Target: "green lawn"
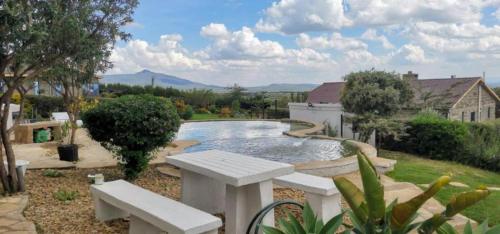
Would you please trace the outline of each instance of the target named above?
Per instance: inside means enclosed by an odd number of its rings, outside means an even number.
[[[197,114],[195,113],[191,119],[192,120],[205,120],[216,119],[220,119],[219,115],[215,114]]]
[[[378,156],[398,160],[394,170],[386,174],[398,181],[410,182],[416,184],[429,184],[435,179],[442,175],[452,175],[452,181],[464,183],[471,187],[471,189],[454,187],[449,185],[442,189],[435,197],[439,201],[443,204],[447,204],[447,202],[454,194],[469,190],[478,186],[483,185],[496,187],[500,187],[500,174],[467,166],[462,165],[452,162],[438,161],[421,158],[414,155],[399,152],[380,150]],[[495,224],[500,224],[500,191],[492,191],[489,197],[475,205],[463,211],[462,214],[477,221],[482,221],[488,217],[490,225]]]

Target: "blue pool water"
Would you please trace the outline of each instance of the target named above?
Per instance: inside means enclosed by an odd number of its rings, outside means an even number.
[[[291,163],[312,161],[313,160],[330,160],[337,159],[348,153],[349,150],[338,141],[316,139],[298,138],[291,137],[281,134],[285,131],[289,131],[291,127],[297,128],[301,126],[293,126],[289,123],[285,123],[273,121],[214,121],[210,122],[196,122],[182,123],[176,139],[181,140],[198,140],[200,144],[187,148],[184,152],[194,152],[214,149],[254,156],[271,160]]]

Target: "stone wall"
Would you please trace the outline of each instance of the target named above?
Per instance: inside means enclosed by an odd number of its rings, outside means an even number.
[[[495,108],[496,102],[494,98],[486,89],[483,85],[476,85],[457,103],[455,107],[450,110],[450,119],[455,120],[462,121],[462,114],[463,116],[463,122],[470,122],[471,120],[472,113],[475,113],[475,121],[482,121],[495,118]],[[490,116],[488,119],[488,108],[490,108]]]

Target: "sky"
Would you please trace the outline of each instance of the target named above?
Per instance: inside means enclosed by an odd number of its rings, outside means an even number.
[[[339,81],[348,73],[372,68],[400,73],[411,71],[418,73],[420,78],[445,78],[455,75],[459,77],[482,76],[484,72],[487,83],[500,83],[500,0],[141,0],[134,14],[134,22],[123,28],[132,34],[132,40],[117,42],[110,59],[115,65],[105,74],[135,73],[144,69],[177,76],[199,82],[223,86],[235,84],[253,86],[275,83],[317,83]]]

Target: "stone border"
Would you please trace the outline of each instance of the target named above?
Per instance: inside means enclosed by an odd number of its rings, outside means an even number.
[[[325,136],[326,135],[318,135],[318,133],[324,130],[325,126],[322,124],[308,123],[314,126],[310,128],[294,131],[284,132],[285,135],[301,138],[305,138],[309,137],[315,139],[336,140],[350,145],[358,149],[359,151],[368,156],[377,169],[381,173],[392,170],[396,162],[396,161],[377,157],[377,149],[374,147],[368,144],[350,139]],[[348,156],[339,159],[322,161],[311,161],[303,163],[294,163],[296,170],[305,173],[314,175],[331,177],[334,176],[351,173],[359,170],[356,155]]]
[[[4,197],[0,198],[0,233],[17,233],[36,234],[36,228],[34,223],[28,220],[24,217],[23,213],[28,203],[28,195],[18,195],[16,196],[8,197]]]

